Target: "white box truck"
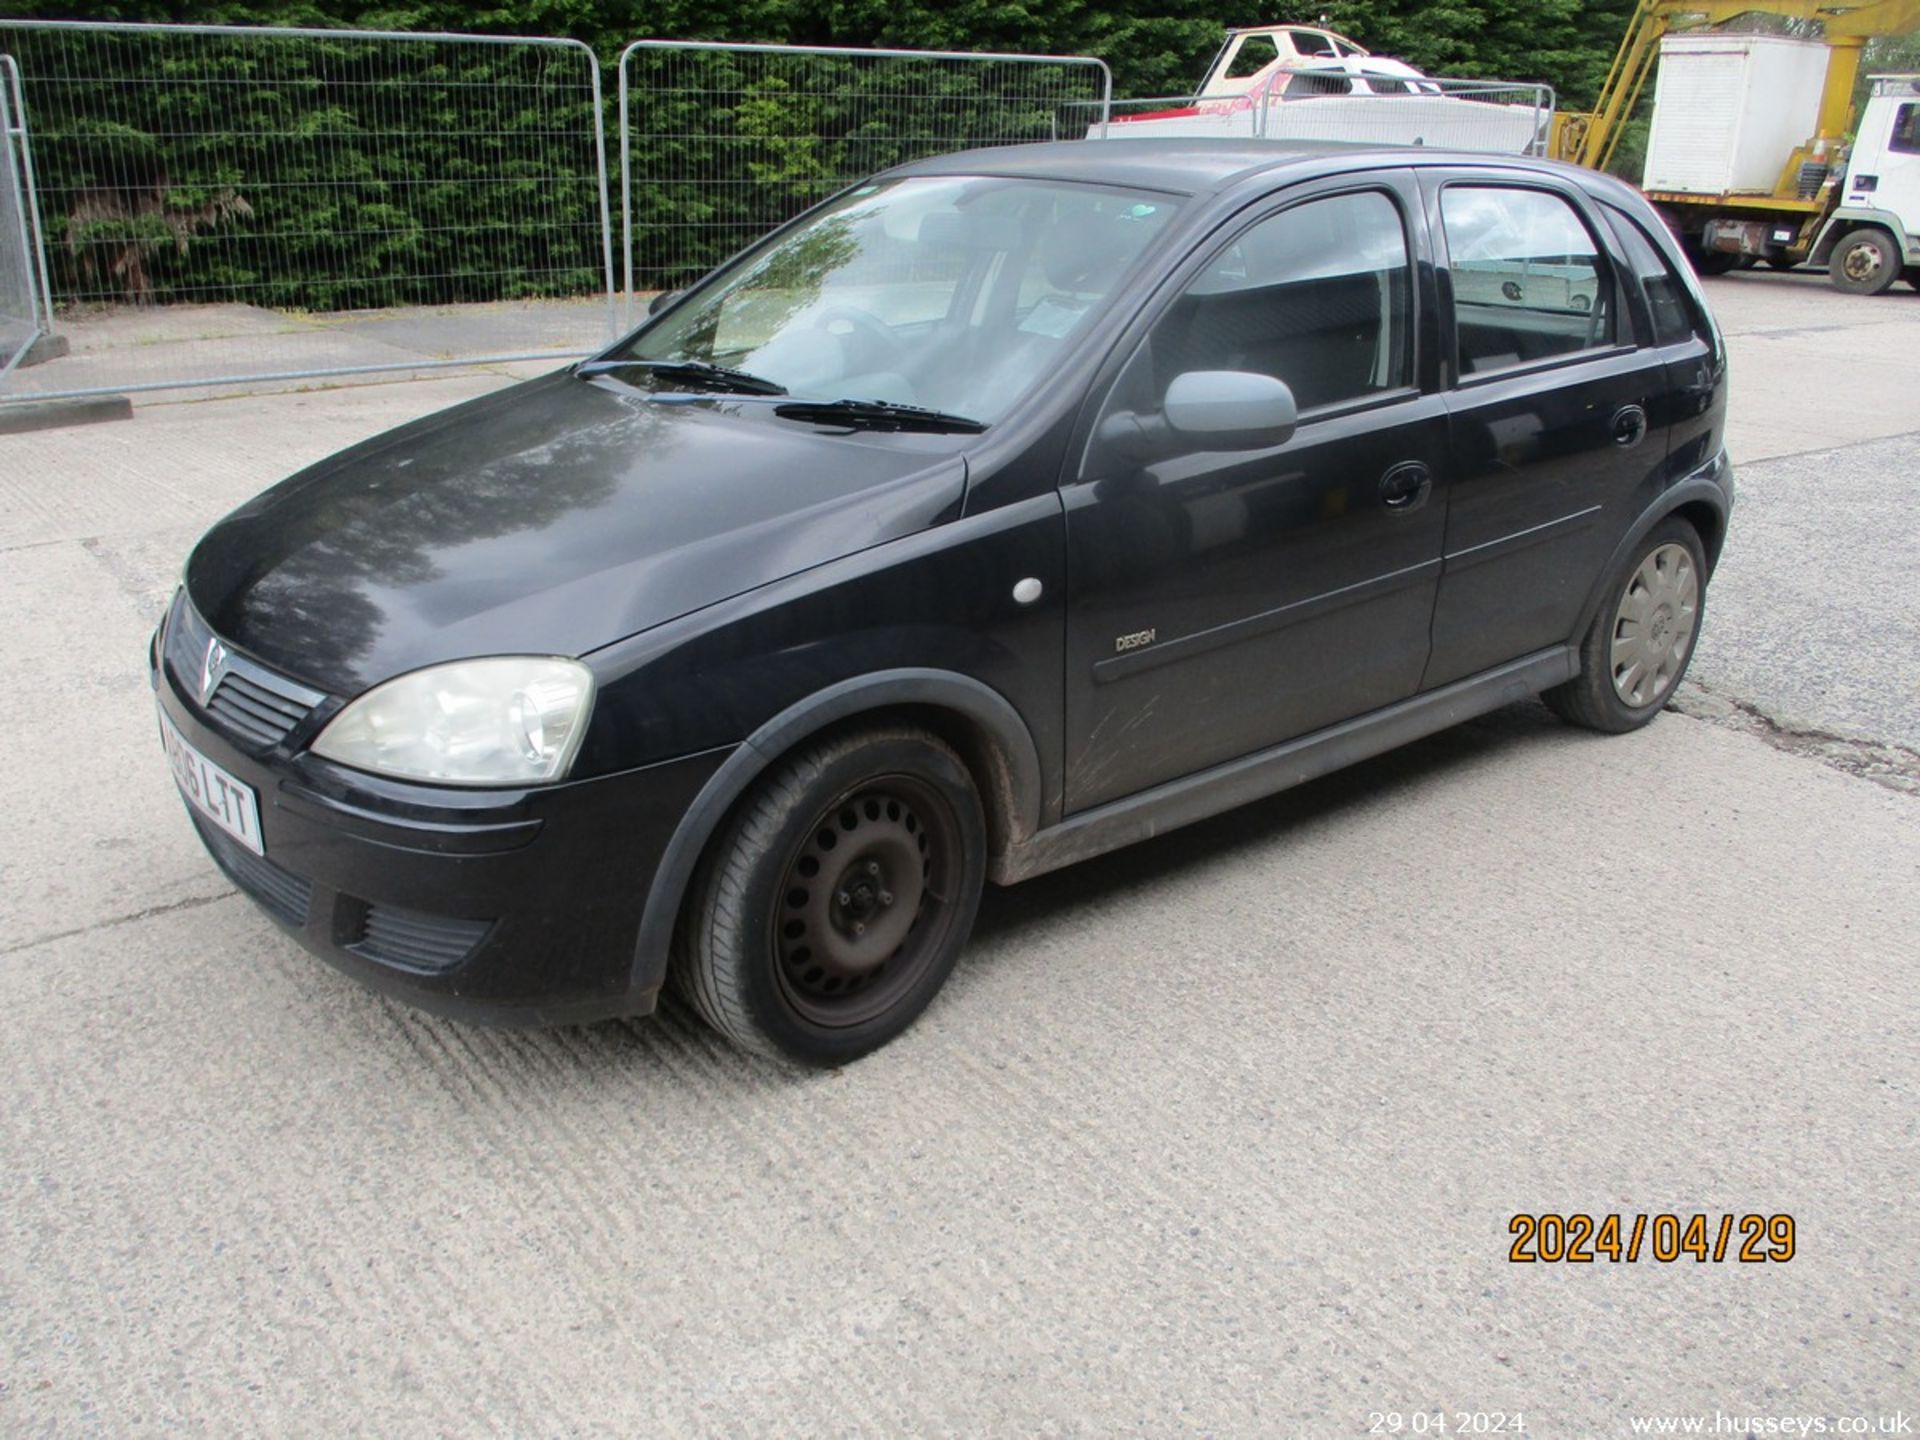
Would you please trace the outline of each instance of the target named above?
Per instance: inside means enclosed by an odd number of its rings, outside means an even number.
[[[1830,54],[1823,43],[1769,35],[1694,32],[1668,35],[1661,42],[1643,184],[1650,191],[1703,195],[1774,194],[1785,160],[1815,130]]]
[[[1814,139],[1831,77],[1832,52],[1826,44],[1780,36],[1694,31],[1662,38],[1642,188],[1681,237],[1701,272],[1711,274],[1760,259],[1783,269],[1804,261],[1827,267],[1835,287],[1855,293],[1878,294],[1903,276],[1920,288],[1920,80],[1912,76],[1875,76],[1852,143]]]
[[[1609,169],[1656,58],[1659,65],[1642,179],[1645,192],[1705,275],[1763,261],[1783,270],[1805,262],[1825,266],[1838,289],[1878,294],[1903,276],[1920,289],[1920,76],[1874,75],[1865,107],[1854,103],[1862,62],[1873,39],[1910,34],[1920,25],[1920,0],[1850,0],[1838,5],[1805,0],[1735,0],[1707,6],[1694,0],[1639,0],[1592,112],[1556,116],[1551,154],[1592,168]],[[1821,40],[1693,28],[1712,22],[1736,22],[1749,12],[1820,25]]]

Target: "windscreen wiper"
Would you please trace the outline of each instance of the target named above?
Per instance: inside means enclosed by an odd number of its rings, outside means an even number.
[[[918,406],[875,400],[840,399],[833,401],[796,401],[774,406],[775,414],[786,419],[890,432],[909,431],[936,433],[981,433],[987,429],[986,424],[973,418]]]
[[[673,382],[683,382],[696,389],[751,395],[780,396],[788,393],[785,387],[772,380],[743,371],[695,359],[677,360],[629,359],[592,360],[577,367],[576,374],[593,376],[630,368],[639,368]]]

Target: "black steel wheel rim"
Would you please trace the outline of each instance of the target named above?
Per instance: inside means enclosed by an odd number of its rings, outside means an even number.
[[[774,967],[782,999],[803,1019],[825,1027],[857,1026],[882,1014],[907,994],[939,959],[951,929],[962,864],[959,822],[950,802],[934,787],[911,775],[889,775],[860,782],[821,810],[788,859],[771,923]]]

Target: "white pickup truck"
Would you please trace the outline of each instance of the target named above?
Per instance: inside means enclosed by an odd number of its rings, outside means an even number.
[[[1176,136],[1260,137],[1422,145],[1513,153],[1541,153],[1550,125],[1553,101],[1550,87],[1431,78],[1401,61],[1374,56],[1346,36],[1314,27],[1280,25],[1231,29],[1198,91],[1192,96],[1117,103],[1108,123],[1091,128],[1089,138],[1119,139]]]

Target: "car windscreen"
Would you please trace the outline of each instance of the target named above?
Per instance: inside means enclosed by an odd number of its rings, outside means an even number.
[[[926,407],[992,423],[1058,362],[1175,211],[1177,197],[1084,184],[978,177],[910,177],[858,187],[799,226],[746,253],[698,287],[613,356],[662,367],[656,384],[679,383],[690,365],[722,366],[773,383],[798,400],[860,399]]]

